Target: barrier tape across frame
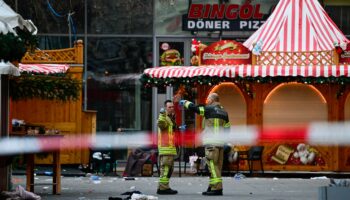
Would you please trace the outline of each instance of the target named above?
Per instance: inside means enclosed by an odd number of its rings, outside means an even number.
[[[271,142],[294,141],[306,142],[312,145],[325,145],[329,146],[336,145],[350,145],[350,123],[313,123],[309,125],[298,127],[276,127],[270,126],[259,129],[257,126],[231,126],[230,131],[226,131],[221,134],[203,134],[186,131],[177,133],[174,137],[178,146],[186,146],[201,145],[203,141],[209,139],[218,140],[235,145],[253,145],[262,142]],[[10,155],[26,153],[35,153],[49,151],[75,149],[107,149],[130,148],[152,146],[157,145],[157,135],[150,132],[138,132],[117,134],[109,132],[100,132],[95,135],[89,134],[78,134],[52,137],[42,136],[38,135],[34,137],[30,136],[20,137],[4,137],[0,139],[0,155]]]

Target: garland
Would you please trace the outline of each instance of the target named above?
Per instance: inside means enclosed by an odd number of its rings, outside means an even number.
[[[186,77],[174,78],[153,78],[143,73],[140,80],[145,87],[177,86],[182,84],[194,86],[201,85],[215,85],[221,82],[248,83],[278,83],[293,82],[297,82],[307,84],[328,84],[332,83],[344,85],[342,84],[350,84],[350,78],[345,76],[335,77],[304,77],[300,76],[292,77],[284,77],[280,76],[272,77],[237,77],[231,78],[225,77],[211,76],[213,77],[207,76]]]
[[[20,77],[11,77],[9,84],[10,90],[10,95],[14,101],[19,100],[35,98],[64,101],[71,100],[76,100],[80,97],[81,81],[73,78],[63,73],[54,74],[30,73],[22,72]],[[16,28],[17,35],[10,32],[6,34],[0,33],[0,59],[11,62],[20,61],[27,51],[32,52],[34,51],[38,44],[38,39],[36,35],[32,35],[30,32]]]
[[[57,74],[52,74],[48,75],[37,73],[23,73],[18,77],[11,77],[10,82],[10,95],[14,101],[35,98],[50,100],[59,100],[61,101],[76,100],[80,98],[81,81],[73,78],[66,74],[61,73]]]
[[[38,39],[36,35],[33,35],[29,32],[19,29],[17,31],[16,29],[17,35],[14,35],[14,34],[10,32],[6,34],[0,33],[0,59],[2,59],[6,62],[7,61],[13,62],[14,61],[20,61],[27,51],[31,51],[30,52],[34,51],[37,46],[38,42]]]
[[[270,83],[281,83],[296,82],[306,84],[338,84],[342,87],[337,91],[336,96],[337,99],[344,95],[346,88],[350,83],[350,78],[345,76],[335,77],[304,77],[300,76],[294,77],[283,77],[279,76],[275,77],[237,77],[233,78],[213,76],[214,77],[206,76],[200,76],[188,78],[189,77],[173,78],[152,78],[147,75],[143,74],[140,79],[141,82],[146,88],[151,87],[179,86],[184,85],[187,87],[194,87],[200,85],[209,85],[209,86],[218,84],[222,82],[232,82],[239,85],[244,85],[243,90],[250,98],[255,98],[255,95],[253,91],[251,91],[250,84],[253,83],[259,83],[263,84]]]

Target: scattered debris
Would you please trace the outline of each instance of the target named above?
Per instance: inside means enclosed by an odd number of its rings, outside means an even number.
[[[150,195],[140,194],[138,194],[134,193],[133,195],[132,193],[131,200],[158,200],[158,197]]]
[[[100,184],[101,182],[101,178],[99,176],[93,175],[90,177],[90,180],[95,184]]]
[[[126,180],[137,180],[137,178],[131,177],[123,177],[125,181]]]
[[[150,195],[143,194],[139,191],[134,190],[137,188],[134,186],[133,186],[129,189],[132,191],[128,191],[121,194],[122,195],[129,195],[125,198],[117,197],[109,197],[109,199],[107,200],[158,200],[158,197]]]
[[[319,177],[312,177],[309,179],[316,180],[322,180],[329,179],[325,176],[321,176]]]
[[[44,174],[50,176],[54,175],[53,174],[53,172],[49,171],[45,171]]]
[[[333,187],[350,187],[350,183],[349,180],[343,179],[330,179],[330,185],[328,186]]]
[[[122,198],[118,197],[109,197],[108,200],[124,200]]]
[[[122,193],[121,195],[129,195],[131,198],[132,194],[143,194],[139,191],[133,190],[135,191],[130,191]]]
[[[46,190],[50,188],[47,186],[45,186],[41,189]]]
[[[247,178],[246,177],[244,174],[240,173],[236,173],[233,178],[236,180],[239,180]]]
[[[89,178],[92,180],[100,180],[101,178],[99,176],[93,175]]]
[[[7,200],[41,200],[41,197],[31,192],[27,191],[20,185],[18,186],[17,186],[15,191],[9,192],[11,191],[5,191],[1,192],[0,197],[1,199],[5,198]]]
[[[97,152],[93,153],[92,157],[95,159],[100,160],[102,160],[102,153],[100,152]]]

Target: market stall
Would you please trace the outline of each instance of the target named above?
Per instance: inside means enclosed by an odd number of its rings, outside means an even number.
[[[8,125],[9,119],[9,78],[13,76],[19,76],[19,70],[12,62],[21,58],[26,50],[26,45],[30,46],[31,43],[27,40],[36,34],[37,30],[35,25],[29,20],[24,20],[21,15],[15,12],[2,0],[0,0],[0,70],[0,109],[1,113],[0,117],[1,121],[0,128],[0,137],[5,138],[9,136],[9,129]],[[11,159],[3,158],[0,161],[0,176],[2,177],[0,180],[0,191],[9,189],[10,185],[10,170],[9,163]]]
[[[19,65],[22,75],[21,77],[12,80],[13,86],[11,109],[11,118],[23,120],[27,124],[32,125],[34,131],[35,127],[43,127],[43,134],[55,134],[59,133],[63,135],[70,134],[95,134],[96,130],[96,112],[92,111],[82,111],[82,83],[83,61],[83,42],[78,40],[73,48],[53,50],[38,50],[33,53],[27,52]],[[80,150],[67,150],[61,152],[61,164],[89,164],[89,151],[85,148]],[[36,164],[43,164],[52,163],[52,156],[44,154],[38,157],[36,157]],[[25,130],[25,135],[29,130]]]
[[[264,25],[259,29],[242,45],[234,41],[220,41],[212,44],[197,53],[200,66],[190,66],[186,67],[176,66],[157,67],[145,70],[142,79],[145,86],[154,86],[163,87],[167,85],[175,86],[180,85],[191,85],[196,91],[196,103],[204,103],[208,94],[212,92],[219,93],[221,102],[229,113],[230,120],[234,125],[251,124],[262,126],[274,125],[293,126],[300,126],[317,121],[344,121],[348,115],[350,103],[349,92],[350,75],[348,63],[339,63],[339,56],[344,55],[343,51],[349,41],[335,25],[317,1],[299,0],[295,1],[281,0],[274,11]],[[287,141],[279,143],[268,142],[264,143],[265,149],[263,154],[264,170],[314,171],[350,171],[350,148],[335,146],[313,146],[296,141]],[[201,120],[196,118],[196,127],[200,129]],[[249,147],[237,146],[232,149],[244,150]],[[242,162],[240,168],[247,169],[247,162]]]

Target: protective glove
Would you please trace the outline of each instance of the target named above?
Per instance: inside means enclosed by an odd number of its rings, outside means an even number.
[[[182,131],[186,130],[186,125],[182,125],[177,128],[180,128],[178,129]]]
[[[166,118],[166,112],[164,108],[161,108],[159,112],[160,114],[158,120],[165,120]]]
[[[179,103],[180,106],[184,106],[186,102],[186,100],[180,100]]]

